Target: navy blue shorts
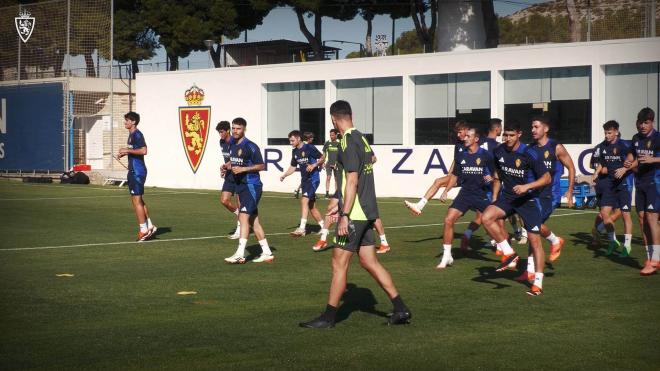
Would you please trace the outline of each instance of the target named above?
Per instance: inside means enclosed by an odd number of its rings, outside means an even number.
[[[320,182],[319,180],[309,179],[302,181],[301,185],[302,197],[306,197],[313,202],[316,198],[315,194]]]
[[[541,216],[542,223],[545,223],[549,218],[553,212],[560,204],[554,197],[540,197],[539,199],[542,211]]]
[[[485,194],[481,195],[477,194],[473,191],[465,191],[462,188],[452,203],[450,207],[456,209],[464,214],[469,210],[474,210],[482,212],[490,205],[491,199]]]
[[[539,233],[542,222],[542,208],[539,198],[530,197],[526,197],[511,199],[501,195],[493,205],[504,211],[507,218],[516,212],[523,220],[524,226],[528,233]]]
[[[224,179],[224,182],[222,186],[222,192],[229,192],[233,194],[236,192],[236,184],[233,177],[234,176],[228,177],[229,173],[227,173]]]
[[[137,174],[133,171],[129,171],[127,175],[128,187],[131,195],[133,196],[144,195],[144,186],[146,179],[147,174]]]
[[[636,187],[636,196],[635,194],[636,210],[639,212],[643,211],[648,212],[657,213],[660,208],[660,183],[652,183],[643,185],[637,184]]]
[[[632,200],[630,192],[626,189],[621,188],[615,189],[607,188],[603,188],[602,190],[600,202],[600,207],[608,206],[616,209],[620,209],[624,212],[631,212],[631,204]]]
[[[239,212],[244,213],[250,215],[258,215],[258,204],[262,194],[262,185],[244,184],[241,183],[236,186],[236,191],[239,197],[240,203],[240,207]]]

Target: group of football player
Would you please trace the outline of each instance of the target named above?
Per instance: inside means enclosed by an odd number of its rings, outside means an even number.
[[[516,214],[522,219],[529,243],[527,270],[515,279],[531,284],[528,294],[535,296],[542,293],[545,261],[545,255],[540,236],[546,238],[550,244],[549,262],[553,262],[560,256],[564,240],[553,233],[546,224],[553,211],[562,203],[561,180],[564,170],[568,168],[568,189],[563,195],[572,207],[575,176],[573,160],[563,145],[549,137],[551,123],[547,117],[538,116],[531,119],[531,136],[535,142],[526,144],[520,142],[523,129],[519,122],[506,122],[501,134],[501,120],[492,118],[488,135],[481,139],[476,129],[461,121],[456,123],[455,130],[458,142],[455,146],[454,159],[448,175],[435,180],[425,195],[416,203],[404,201],[407,208],[415,215],[420,215],[427,202],[444,186],[440,199],[444,202],[449,191],[456,186],[462,187],[449,208],[444,220],[443,253],[437,268],[442,270],[454,262],[451,251],[455,222],[469,210],[475,211],[475,217],[462,236],[461,251],[469,251],[469,241],[473,233],[482,224],[493,240],[496,252],[502,259],[497,271],[516,269],[520,258],[511,246],[504,224],[505,219]],[[632,238],[631,197],[633,179],[636,192],[635,200],[647,258],[640,274],[649,275],[657,271],[660,259],[660,229],[658,225],[658,209],[660,205],[660,137],[654,127],[655,116],[652,109],[644,108],[639,112],[636,123],[638,133],[628,142],[620,139],[619,124],[615,121],[608,121],[603,126],[605,139],[594,148],[591,163],[594,170],[593,179],[600,211],[594,225],[592,246],[597,247],[602,233],[607,232],[609,241],[606,255],[612,255],[621,245],[615,234],[615,220],[622,216],[624,221],[624,243],[620,256],[625,257],[630,255]],[[501,135],[501,145],[496,139]]]

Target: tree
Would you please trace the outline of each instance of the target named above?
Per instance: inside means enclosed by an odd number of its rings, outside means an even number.
[[[394,20],[399,18],[408,17],[410,14],[410,8],[407,4],[397,0],[363,0],[359,2],[359,13],[363,19],[367,22],[367,28],[365,40],[365,45],[366,55],[369,56],[373,55],[372,48],[372,33],[373,27],[372,22],[375,16],[387,14]]]
[[[274,1],[260,0],[232,0],[233,6],[235,11],[234,21],[221,23],[216,21],[223,16],[223,7],[216,5],[209,16],[208,22],[212,24],[215,23],[218,28],[213,33],[217,39],[210,39],[221,41],[223,36],[233,38],[238,37],[242,31],[248,30],[252,30],[263,23],[263,20],[276,5]],[[206,45],[212,60],[216,68],[221,67],[221,51],[220,47],[214,48],[213,45]]]
[[[358,9],[355,2],[347,0],[289,0],[284,3],[292,6],[298,20],[298,23],[301,31],[308,41],[314,53],[314,60],[323,60],[324,56],[322,41],[322,18],[324,16],[344,21],[353,19],[357,13]],[[310,18],[314,18],[314,25],[313,32],[308,29],[304,19],[305,17]]]
[[[411,30],[402,33],[396,40],[395,44],[395,48],[399,54],[412,54],[421,53],[424,51],[424,47],[421,42],[415,30]]]
[[[96,51],[98,56],[105,59],[110,59],[110,45],[109,38],[111,26],[109,13],[110,9],[105,10],[96,8],[94,2],[89,0],[77,0],[76,5],[71,7],[70,18],[71,27],[70,34],[70,52],[72,56],[82,55],[85,61],[87,77],[96,77],[96,71],[92,54]]]
[[[568,14],[569,26],[570,39],[572,42],[576,42],[580,41],[581,29],[580,18],[579,14],[576,9],[575,2],[574,0],[566,0],[566,9]]]
[[[410,0],[410,11],[417,35],[424,48],[423,52],[430,52],[435,51],[435,43],[436,45],[435,34],[437,25],[438,9],[438,0]],[[425,13],[430,9],[431,19],[431,24],[427,26],[426,21],[426,17]]]
[[[138,61],[148,59],[155,55],[155,50],[159,45],[156,35],[146,22],[143,5],[143,1],[121,0],[115,0],[114,27],[114,58],[122,63],[131,62],[132,67],[131,72],[134,79],[135,74],[139,72],[139,68]]]

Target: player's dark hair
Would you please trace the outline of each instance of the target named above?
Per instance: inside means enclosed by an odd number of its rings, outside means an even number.
[[[638,122],[643,122],[648,120],[653,121],[654,121],[655,117],[655,113],[654,112],[651,108],[647,107],[646,107],[639,111],[637,118]]]
[[[504,126],[503,131],[512,131],[521,132],[522,130],[520,121],[513,119],[514,120],[507,121]]]
[[[330,114],[334,116],[352,116],[352,110],[350,105],[347,101],[341,100],[339,100],[335,102],[330,106]]]
[[[541,115],[536,116],[532,117],[532,122],[537,121],[543,124],[548,127],[550,127],[550,120],[548,117]]]
[[[333,129],[330,130],[330,133],[335,133],[336,135],[340,135],[340,134],[339,130],[333,128]]]
[[[291,130],[293,131],[289,132],[287,138],[291,138],[292,136],[294,137],[301,138],[301,132],[298,130]]]
[[[619,124],[618,122],[614,120],[609,120],[611,121],[607,121],[604,125],[603,123],[603,129],[606,130],[618,130],[619,128]]]
[[[305,141],[309,141],[309,140],[314,138],[314,134],[311,132],[304,132],[303,135],[303,137]]]
[[[129,120],[134,121],[135,125],[138,125],[140,121],[140,116],[138,113],[131,111],[124,115],[124,118]]]
[[[489,130],[491,130],[491,131],[497,128],[502,126],[502,120],[498,118],[491,118],[489,122]]]
[[[230,129],[230,123],[227,121],[220,121],[216,126],[215,130],[218,131],[222,130],[225,131],[229,131]]]
[[[466,121],[462,120],[458,120],[455,124],[454,127],[454,131],[458,132],[458,131],[471,128],[470,127],[470,126]]]
[[[238,117],[232,120],[232,124],[233,124],[245,127],[247,126],[247,123],[245,119],[241,117]]]

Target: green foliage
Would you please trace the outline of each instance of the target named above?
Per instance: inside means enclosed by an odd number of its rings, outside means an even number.
[[[137,61],[152,58],[155,54],[155,49],[159,46],[156,35],[147,23],[142,0],[138,1],[126,0],[115,0],[114,29],[114,58],[121,63],[131,62],[133,66],[133,74],[137,73]]]
[[[402,33],[395,41],[395,47],[394,54],[410,54],[423,53],[424,49],[422,44],[415,30],[411,30]]]

